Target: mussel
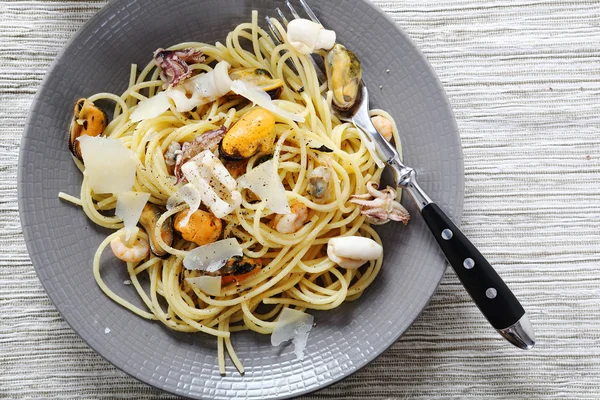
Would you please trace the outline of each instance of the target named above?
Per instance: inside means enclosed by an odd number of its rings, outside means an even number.
[[[144,207],[141,215],[138,221],[147,232],[152,253],[159,257],[163,257],[169,254],[157,243],[155,232],[157,221],[165,211],[165,209],[157,205],[148,202]],[[170,217],[166,219],[161,228],[160,235],[165,244],[171,246],[173,242],[173,218]]]
[[[261,68],[238,68],[234,69],[230,69],[229,76],[232,80],[240,80],[254,85],[259,87],[269,94],[270,98],[274,100],[280,97],[283,87],[283,81],[280,79],[275,79],[267,69]]]
[[[235,256],[230,259],[227,262],[217,273],[217,274],[222,276],[222,286],[232,282],[240,282],[251,277],[260,271],[262,267],[262,260],[247,257]]]
[[[225,265],[216,271],[212,272],[196,270],[184,270],[182,275],[184,278],[194,278],[200,276],[221,276],[221,285],[224,286],[234,282],[238,285],[245,280],[250,278],[261,271],[263,264],[262,259],[258,258],[252,258],[244,256],[234,256],[228,260]]]
[[[235,160],[231,161],[223,158],[222,162],[225,167],[233,178],[236,179],[245,174],[247,170],[248,159],[239,160]]]
[[[102,134],[108,123],[108,119],[105,113],[91,102],[84,98],[80,98],[75,104],[74,109],[74,113],[70,128],[69,143],[69,148],[73,155],[80,160],[83,161],[80,149],[78,138],[83,135],[98,136]]]
[[[333,174],[330,168],[326,166],[319,166],[309,173],[309,188],[310,194],[315,202],[321,204],[328,202],[330,200],[333,193],[333,187],[332,182],[333,178]]]
[[[273,149],[276,136],[275,127],[275,118],[271,112],[263,108],[257,107],[248,112],[233,125],[225,135],[220,145],[220,152],[223,157],[229,160],[239,160],[246,159],[259,152],[269,152]]]
[[[348,110],[352,108],[358,99],[360,85],[362,78],[362,68],[359,60],[354,53],[347,49],[342,44],[337,44],[325,55],[325,64],[329,90],[333,91],[333,102],[336,107],[341,110]]]
[[[177,230],[185,240],[196,243],[200,246],[215,242],[219,239],[222,231],[222,224],[221,220],[211,213],[203,210],[196,210],[189,216],[189,220],[185,221],[188,216],[188,210],[177,213],[174,224],[175,230]]]

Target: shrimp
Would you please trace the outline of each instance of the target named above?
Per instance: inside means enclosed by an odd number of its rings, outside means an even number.
[[[148,241],[142,238],[138,237],[133,245],[129,246],[122,241],[121,237],[116,237],[110,242],[111,248],[115,256],[121,260],[127,262],[136,263],[141,261],[149,255],[150,251],[150,247]]]
[[[392,122],[385,118],[379,115],[377,115],[371,118],[373,124],[379,132],[385,139],[386,141],[391,142],[393,135],[393,127]]]
[[[308,218],[308,208],[302,203],[298,202],[291,205],[291,213],[287,214],[278,214],[273,220],[272,225],[277,232],[284,233],[293,233],[301,229],[304,224]]]

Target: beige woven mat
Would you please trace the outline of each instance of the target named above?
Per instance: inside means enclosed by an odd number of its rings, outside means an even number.
[[[513,348],[496,335],[476,309],[452,272],[448,272],[428,308],[404,337],[376,361],[347,380],[307,398],[492,399],[600,399],[600,0],[392,0],[376,2],[404,29],[428,57],[446,89],[457,118],[464,149],[466,178],[464,230],[495,266],[528,309],[539,339],[536,350],[526,353]],[[43,291],[27,255],[18,217],[16,185],[18,150],[28,108],[50,62],[73,33],[104,5],[106,1],[0,1],[0,398],[149,398],[170,397],[121,373],[88,348],[61,318]]]

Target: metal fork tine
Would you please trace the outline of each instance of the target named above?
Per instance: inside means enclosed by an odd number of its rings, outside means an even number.
[[[301,18],[292,5],[289,0],[286,0],[286,5],[294,17],[294,18],[299,19]]]
[[[302,7],[306,13],[312,21],[322,25],[318,18],[312,10],[308,5],[305,0],[299,0]]]
[[[271,20],[270,16],[266,16],[265,19],[269,28],[272,37],[275,44],[279,45],[285,42],[284,41],[279,32]],[[292,59],[287,59],[286,63],[296,74],[298,70]],[[277,8],[277,12],[281,14],[281,11]],[[285,22],[287,26],[287,19]],[[297,90],[298,88],[293,89]]]
[[[278,42],[278,44],[284,43],[283,42],[283,40],[280,35],[273,23],[272,24],[271,20],[269,16],[266,16],[265,18],[270,31],[274,40]]]
[[[281,19],[285,27],[286,26],[288,25],[288,21],[284,14],[278,6],[276,9],[276,11]]]

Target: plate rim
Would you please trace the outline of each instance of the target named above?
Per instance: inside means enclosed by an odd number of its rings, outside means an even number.
[[[17,194],[19,218],[28,255],[37,276],[46,294],[61,317],[77,335],[97,354],[112,365],[134,379],[148,386],[170,394],[187,398],[195,398],[170,389],[165,385],[159,386],[156,381],[152,383],[147,382],[135,376],[125,368],[125,364],[120,365],[101,352],[76,330],[68,317],[57,306],[56,293],[47,290],[47,282],[41,279],[40,272],[32,256],[32,225],[25,224],[27,217],[24,210],[25,206],[24,184],[25,176],[24,154],[27,150],[28,136],[34,118],[32,111],[40,100],[41,93],[38,89],[28,110],[20,143],[19,156],[17,168]],[[422,51],[399,25],[396,21],[376,4],[368,0],[357,0],[368,6],[393,26],[397,33],[415,49],[427,68],[427,72],[434,77],[432,83],[440,94],[444,108],[449,112],[451,124],[448,128],[458,142],[457,150],[460,158],[456,193],[456,203],[453,221],[460,228],[464,210],[464,195],[465,185],[463,148],[455,115],[448,97],[439,77]],[[370,353],[365,357],[353,364],[351,371],[331,379],[315,387],[303,388],[297,392],[263,398],[276,400],[295,398],[320,391],[353,375],[384,354],[406,333],[428,306],[438,289],[447,269],[448,262],[442,270],[438,280],[420,311],[412,318],[403,332],[395,333],[390,337],[389,341],[379,353]],[[81,37],[88,26],[103,18],[120,4],[129,0],[111,0],[93,15],[67,40],[48,67],[37,89],[43,88],[47,84],[52,73],[57,67],[68,48]]]

